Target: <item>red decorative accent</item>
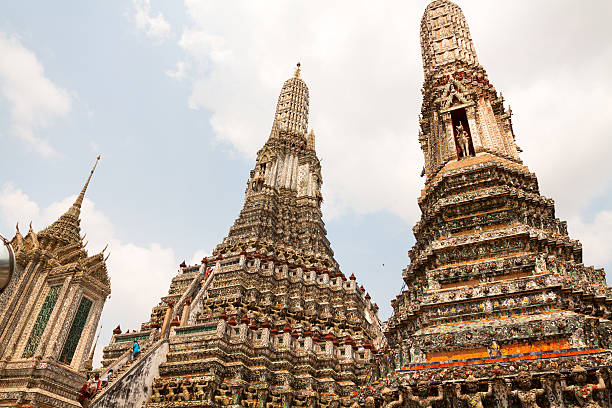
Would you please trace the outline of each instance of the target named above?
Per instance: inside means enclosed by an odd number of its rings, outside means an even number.
[[[257,322],[256,319],[253,319],[250,324],[249,327],[252,330],[257,330],[258,328]]]
[[[335,336],[330,332],[323,338],[327,341],[333,341],[335,338]]]
[[[224,310],[222,313],[218,315],[218,318],[223,320],[227,320],[228,317],[226,313],[225,312]]]
[[[297,339],[299,336],[299,334],[295,331],[294,330],[291,334],[291,336],[295,339]]]
[[[362,292],[366,290],[365,289],[363,285],[362,286],[361,284],[360,289]]]
[[[223,258],[222,254],[219,254],[216,259],[218,260],[222,260]]]
[[[267,319],[262,323],[262,327],[265,328],[270,328],[271,326],[271,324],[269,320]]]
[[[187,305],[189,306],[191,303],[192,299],[193,298],[189,297],[185,299],[186,306]]]
[[[377,304],[375,302],[373,306],[378,312],[379,308]]]
[[[291,326],[287,323],[283,330],[286,333],[290,333],[292,330]]]
[[[175,303],[174,300],[169,300],[167,301],[168,307],[173,308]]]
[[[240,253],[240,255],[246,255],[247,254],[246,250],[242,250]]]
[[[180,326],[180,323],[178,319],[178,316],[175,316],[175,317],[170,324],[172,326],[177,327],[175,326]]]
[[[356,279],[355,275],[352,273],[351,274],[349,278],[350,280],[355,281]]]
[[[115,335],[121,334],[122,332],[119,324],[112,332]]]
[[[243,316],[240,321],[240,322],[244,324],[248,324],[249,322],[248,316],[244,315]]]
[[[307,329],[304,334],[305,337],[312,337],[312,333],[313,334],[311,330],[309,329]]]
[[[279,332],[277,328],[275,327],[273,327],[270,331],[271,334],[273,335],[277,335]]]
[[[182,268],[185,268],[187,266],[185,260],[183,260],[179,266]]]
[[[209,264],[208,263],[208,259],[209,258],[206,257],[202,258],[201,263],[205,265]]]
[[[234,326],[237,325],[237,321],[236,321],[234,316],[233,316],[229,319],[228,323],[230,326]]]

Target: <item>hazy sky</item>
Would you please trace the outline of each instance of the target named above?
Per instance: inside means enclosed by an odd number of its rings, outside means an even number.
[[[391,316],[390,300],[402,289],[401,271],[408,263],[407,250],[415,243],[411,229],[420,214],[415,201],[424,182],[419,176],[424,161],[417,140],[423,76],[419,40],[420,19],[428,1],[184,1],[135,0],[87,2],[3,2],[0,7],[0,233],[12,237],[16,220],[25,231],[31,219],[36,230],[44,228],[71,205],[99,152],[103,155],[87,195],[82,217],[90,254],[109,244],[112,294],[103,312],[99,352],[118,323],[124,329],[137,329],[167,290],[181,260],[194,263],[221,241],[241,209],[248,173],[271,128],[277,95],[299,59],[303,77],[310,89],[310,126],[315,130],[323,171],[324,215],[330,240],[345,275],[353,272],[380,306],[383,320]],[[570,234],[583,242],[585,264],[612,268],[612,99],[612,41],[609,33],[612,5],[609,1],[541,0],[467,0],[458,2],[465,12],[480,62],[514,111],[513,122],[524,162],[538,175],[542,193],[556,200],[558,217],[568,221]]]

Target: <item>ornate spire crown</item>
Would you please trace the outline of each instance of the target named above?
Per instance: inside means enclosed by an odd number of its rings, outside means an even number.
[[[437,68],[453,62],[460,61],[470,64],[479,64],[466,19],[460,7],[448,0],[434,0],[427,6],[422,19],[420,36],[424,69],[426,75],[432,74]]]
[[[511,113],[504,108],[504,100],[489,81],[485,69],[479,64],[464,13],[457,5],[447,0],[434,0],[427,7],[422,18],[420,35],[424,68],[423,101],[421,113],[419,140],[425,156],[425,168],[423,172],[429,182],[450,162],[462,161],[460,165],[467,165],[473,161],[471,157],[489,154],[501,159],[521,163],[511,121]]]
[[[81,191],[70,208],[52,224],[38,234],[43,238],[50,238],[61,242],[62,244],[77,243],[81,241],[80,232],[80,213],[85,194],[94,172],[96,168],[101,156],[98,155],[91,171]]]
[[[301,65],[298,61],[294,76],[284,83],[279,96],[276,110],[275,119],[278,123],[278,131],[301,136],[305,136],[308,125],[309,95],[308,88],[300,76],[301,70]]]

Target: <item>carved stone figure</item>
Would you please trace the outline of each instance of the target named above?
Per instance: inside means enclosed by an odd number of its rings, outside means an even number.
[[[478,382],[474,376],[470,375],[467,379],[466,384],[467,393],[461,393],[461,385],[459,384],[456,385],[456,395],[458,399],[462,401],[466,404],[468,408],[484,408],[483,401],[485,398],[489,397],[493,394],[492,385],[491,381],[488,384],[488,388],[487,392],[479,392],[478,389],[479,387]]]
[[[457,138],[458,144],[461,151],[461,157],[466,157],[470,156],[469,145],[469,135],[463,126],[462,121],[456,126]]]
[[[517,377],[517,384],[519,389],[511,391],[511,395],[518,399],[520,403],[522,408],[540,408],[536,401],[537,400],[537,396],[545,394],[545,389],[538,389],[532,388],[532,381],[531,374],[525,371],[521,371]]]
[[[443,399],[443,395],[442,386],[438,386],[438,396],[429,396],[429,382],[425,381],[419,381],[416,386],[417,390],[416,395],[409,391],[408,392],[407,399],[412,402],[417,404],[418,407],[425,408],[432,408],[435,401],[440,401]]]
[[[392,408],[401,407],[403,404],[403,394],[402,389],[398,390],[398,399],[394,401],[394,394],[395,394],[393,390],[387,387],[383,389],[381,393],[383,398],[383,403],[382,408]]]
[[[189,380],[185,380],[180,383],[181,392],[178,395],[177,401],[187,401],[191,400],[191,392],[190,394],[191,383]]]
[[[598,384],[591,384],[587,383],[587,374],[585,369],[579,365],[576,365],[572,371],[572,376],[576,385],[567,386],[564,378],[562,381],[562,386],[565,391],[573,393],[580,407],[587,408],[602,408],[598,403],[593,400],[593,392],[597,390],[604,390],[606,387],[601,373],[597,371]]]

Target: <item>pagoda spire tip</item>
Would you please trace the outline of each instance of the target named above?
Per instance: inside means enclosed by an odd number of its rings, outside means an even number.
[[[98,155],[95,162],[93,167],[88,177],[86,182],[78,196],[73,206],[73,207],[77,206],[76,207],[80,208],[84,199],[85,194],[94,172],[101,157],[101,155]]]
[[[295,71],[295,77],[298,78],[300,77],[301,70],[300,66],[301,68],[301,63],[298,61],[296,65],[297,67]]]

